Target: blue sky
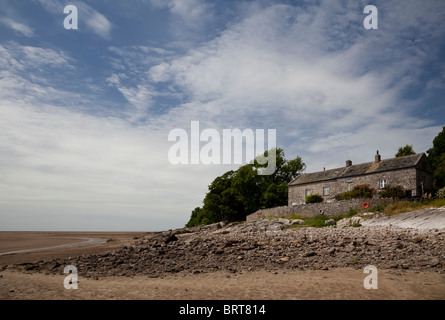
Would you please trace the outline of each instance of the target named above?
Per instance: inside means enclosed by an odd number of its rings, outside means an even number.
[[[445,124],[445,1],[279,1],[129,0],[123,1],[0,0],[0,230],[162,230],[184,226],[194,208],[201,205],[209,184],[218,176],[237,165],[171,165],[167,156],[172,143],[167,140],[168,133],[177,127],[189,131],[191,121],[199,121],[202,129],[277,129],[277,147],[283,148],[288,159],[301,155],[308,172],[343,166],[347,158],[356,163],[371,161],[377,149],[384,159],[393,157],[398,147],[412,143],[416,152],[425,152]],[[63,9],[68,3],[78,7],[78,30],[65,30]],[[365,30],[363,8],[370,3],[378,8],[378,30]]]

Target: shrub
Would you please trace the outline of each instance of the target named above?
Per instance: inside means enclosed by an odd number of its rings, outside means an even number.
[[[326,216],[324,215],[317,215],[315,216],[305,220],[304,224],[305,226],[316,227],[325,227],[326,225],[325,220],[326,222]]]
[[[377,204],[377,205],[373,207],[368,210],[370,212],[383,212],[385,209],[385,205],[381,204]]]
[[[306,203],[318,203],[323,202],[323,197],[317,194],[312,194],[307,196],[306,197],[305,199]]]
[[[405,193],[402,186],[387,186],[383,191],[379,193],[381,197],[386,198],[401,198],[405,197]]]
[[[445,197],[445,187],[443,188],[438,190],[437,194],[437,198],[442,199],[444,199]]]
[[[357,198],[372,198],[375,193],[375,189],[372,188],[367,185],[358,185],[353,188],[353,190],[338,194],[335,196],[336,200],[347,200]]]
[[[357,208],[351,208],[353,207],[349,208],[349,210],[347,216],[350,217],[354,216],[358,214],[358,212]]]

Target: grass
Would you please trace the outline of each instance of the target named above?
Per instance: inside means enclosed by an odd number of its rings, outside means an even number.
[[[435,200],[424,200],[423,202],[419,201],[415,202],[407,201],[400,201],[393,204],[389,205],[385,208],[383,212],[388,215],[394,215],[406,212],[408,212],[428,208],[433,207],[437,208],[440,207],[445,206],[445,199],[437,199]]]
[[[39,269],[38,265],[34,263],[28,262],[24,262],[26,263],[20,263],[15,265],[16,267],[20,267],[24,270],[27,271]]]
[[[427,200],[415,202],[409,201],[399,201],[385,207],[384,205],[377,205],[369,209],[368,212],[382,212],[389,216],[421,209],[433,207],[440,207],[445,206],[445,199],[437,199],[435,200]],[[282,218],[291,219],[299,219],[304,220],[304,223],[300,225],[294,225],[286,227],[287,228],[314,227],[321,227],[332,226],[326,224],[325,221],[331,219],[338,221],[344,218],[350,218],[357,215],[359,212],[357,208],[350,208],[348,212],[346,213],[335,216],[317,215],[310,218],[304,218],[296,214],[289,216],[282,216]],[[350,227],[358,227],[362,225],[360,223],[350,221]],[[270,220],[278,218],[276,217],[269,217]]]

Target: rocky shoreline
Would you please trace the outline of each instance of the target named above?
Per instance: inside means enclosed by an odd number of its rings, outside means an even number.
[[[26,270],[33,270],[50,274],[63,274],[64,266],[73,265],[78,269],[79,276],[96,279],[109,276],[134,276],[161,277],[166,274],[179,273],[205,273],[219,271],[238,273],[257,270],[274,271],[290,269],[307,270],[324,270],[347,267],[361,269],[370,264],[382,269],[402,269],[439,272],[445,272],[445,252],[444,245],[445,235],[443,230],[433,229],[427,232],[414,229],[400,228],[389,226],[367,226],[338,228],[334,226],[319,228],[296,226],[301,222],[284,219],[277,220],[263,220],[247,223],[225,225],[221,223],[203,227],[187,228],[149,234],[136,240],[134,244],[108,253],[59,259],[28,265]]]

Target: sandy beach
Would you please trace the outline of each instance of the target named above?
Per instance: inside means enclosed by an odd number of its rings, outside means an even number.
[[[149,274],[136,272],[129,276],[103,276],[86,277],[79,271],[78,289],[65,290],[64,283],[65,275],[61,272],[36,271],[24,269],[24,265],[57,259],[70,259],[77,256],[89,257],[133,246],[137,247],[138,243],[151,241],[146,239],[154,239],[152,234],[143,232],[13,232],[0,232],[0,253],[29,249],[48,248],[43,250],[0,255],[0,299],[5,300],[111,300],[141,299],[152,300],[253,300],[349,299],[358,300],[391,299],[440,300],[445,299],[445,274],[434,269],[416,270],[390,269],[378,269],[378,289],[368,289],[364,288],[365,274],[363,268],[351,267],[325,268],[328,270],[314,270],[298,268],[267,270],[257,269],[229,272],[225,270],[213,271],[166,273],[153,277]],[[73,245],[86,239],[110,239],[106,242],[80,246]],[[55,248],[53,247],[72,243],[72,247]]]
[[[62,299],[89,300],[137,300],[141,299],[156,300],[301,300],[311,299],[336,300],[340,299],[353,300],[403,300],[407,299],[424,300],[443,300],[445,296],[445,275],[436,273],[384,270],[378,273],[379,280],[377,289],[365,289],[363,283],[366,276],[363,271],[349,268],[341,268],[324,271],[318,270],[266,272],[258,271],[235,274],[223,272],[169,275],[158,278],[149,278],[145,276],[125,277],[107,277],[96,280],[79,277],[78,289],[65,290],[63,283],[65,276],[7,270],[0,273],[0,298],[16,300],[27,299],[56,300]]]

